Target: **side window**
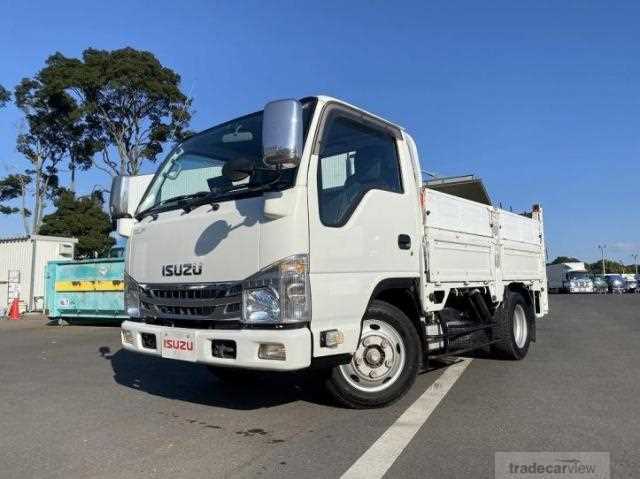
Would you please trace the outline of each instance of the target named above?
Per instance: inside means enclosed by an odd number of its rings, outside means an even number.
[[[336,227],[344,225],[367,192],[373,189],[402,193],[402,188],[398,156],[394,137],[383,130],[368,126],[345,116],[337,115],[330,118],[322,140],[322,146],[319,157],[318,180],[320,218],[324,225]]]

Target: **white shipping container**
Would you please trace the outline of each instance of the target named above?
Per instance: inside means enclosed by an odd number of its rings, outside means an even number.
[[[44,304],[45,285],[44,274],[48,261],[55,260],[73,259],[77,239],[49,236],[31,235],[22,237],[0,238],[0,310],[9,307],[14,296],[19,295],[21,311],[30,310],[41,310]],[[33,295],[31,295],[31,287],[33,283]]]

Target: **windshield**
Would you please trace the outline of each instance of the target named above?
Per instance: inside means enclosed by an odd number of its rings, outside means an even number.
[[[222,174],[222,168],[227,161],[242,158],[250,160],[257,166],[262,166],[262,112],[257,112],[222,124],[207,130],[188,139],[174,149],[159,169],[144,196],[138,208],[138,212],[181,198],[218,191],[246,184],[256,188],[273,182],[272,190],[281,190],[293,186],[297,169],[285,169],[276,183],[277,173],[273,171],[255,171],[250,177],[238,182],[233,182]],[[315,101],[302,99],[303,107],[304,137],[306,137]]]
[[[589,276],[587,272],[571,272],[567,274],[568,278],[573,280],[580,279],[589,279]]]

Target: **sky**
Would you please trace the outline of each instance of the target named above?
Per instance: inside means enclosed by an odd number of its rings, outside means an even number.
[[[599,258],[598,244],[607,244],[609,258],[631,263],[631,254],[640,251],[640,2],[631,1],[497,1],[489,2],[429,1],[333,1],[311,2],[285,1],[167,1],[53,2],[0,0],[0,84],[11,89],[24,77],[33,76],[55,50],[76,58],[88,47],[111,50],[127,46],[153,52],[163,64],[181,74],[183,90],[194,98],[195,113],[191,126],[195,131],[261,108],[267,100],[323,94],[339,97],[404,126],[417,141],[423,168],[442,175],[475,174],[483,179],[495,204],[521,212],[535,203],[543,204],[549,256],[568,255],[591,261]],[[0,110],[0,176],[25,165],[15,148],[16,132],[22,120],[14,106]],[[111,182],[103,172],[89,171],[79,178],[80,194]],[[24,233],[18,217],[0,216],[0,236]]]

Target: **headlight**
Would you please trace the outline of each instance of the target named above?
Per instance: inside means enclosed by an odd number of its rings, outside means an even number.
[[[141,318],[140,297],[140,287],[126,272],[124,275],[124,305],[127,316],[134,318]]]
[[[250,322],[276,322],[280,320],[280,302],[275,292],[268,288],[248,290],[244,296],[245,306],[245,321]]]
[[[311,302],[307,255],[295,255],[276,262],[252,276],[243,282],[243,321],[249,323],[282,323],[305,322],[310,320],[311,308]]]

